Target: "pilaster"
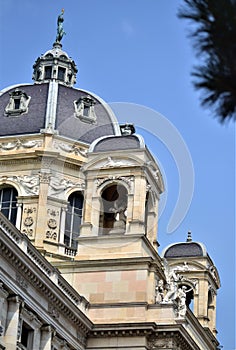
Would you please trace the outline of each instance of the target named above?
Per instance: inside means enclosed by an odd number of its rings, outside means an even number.
[[[16,350],[17,340],[18,334],[19,314],[21,299],[16,295],[17,296],[12,296],[8,297],[8,307],[7,318],[5,336],[5,341],[6,349],[9,350]]]

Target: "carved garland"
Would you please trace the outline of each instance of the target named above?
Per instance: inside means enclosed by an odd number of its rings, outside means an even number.
[[[81,147],[75,145],[71,145],[73,146],[60,142],[54,142],[53,145],[56,149],[60,149],[65,152],[68,153],[74,153],[76,155],[80,155],[84,157],[88,157],[87,156],[88,151],[85,149]]]
[[[10,151],[16,149],[24,148],[27,149],[39,147],[43,146],[42,145],[42,141],[38,140],[30,140],[26,141],[18,139],[16,141],[10,142],[4,142],[0,143],[0,150],[3,151]]]

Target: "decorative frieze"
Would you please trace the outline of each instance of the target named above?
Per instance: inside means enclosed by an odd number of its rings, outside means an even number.
[[[54,148],[59,149],[67,153],[71,153],[76,155],[76,156],[80,155],[87,158],[88,150],[83,148],[76,145],[70,145],[62,142],[54,141],[53,146]]]
[[[13,176],[13,180],[17,181],[22,186],[24,190],[27,194],[31,194],[38,195],[39,189],[39,176],[37,175],[25,175],[21,176]]]
[[[42,146],[43,142],[40,140],[24,140],[18,139],[11,142],[4,142],[0,143],[0,151],[9,151],[21,149],[21,148],[26,149],[37,148]]]
[[[23,175],[19,176],[1,176],[0,178],[0,182],[4,183],[8,181],[10,181],[17,184],[21,186],[22,190],[22,195],[26,195],[30,194],[33,195],[38,195],[39,191],[39,176],[37,175]]]
[[[51,179],[49,189],[49,195],[55,196],[59,196],[69,189],[76,188],[82,191],[85,187],[85,183],[84,180],[80,179],[77,181],[75,181],[75,182],[68,179],[63,178],[59,178],[55,176],[53,177],[51,177]]]

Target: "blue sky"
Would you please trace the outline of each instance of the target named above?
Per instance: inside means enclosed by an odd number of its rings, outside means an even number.
[[[217,326],[219,333],[219,339],[225,350],[235,350],[234,334],[235,312],[235,224],[234,220],[235,206],[234,180],[235,176],[234,126],[232,122],[222,125],[214,118],[209,110],[203,110],[199,103],[199,93],[193,90],[190,73],[193,65],[197,62],[190,41],[187,37],[188,23],[177,18],[176,13],[183,0],[95,0],[88,2],[80,0],[40,0],[0,0],[1,7],[0,16],[0,46],[1,50],[0,63],[0,89],[16,83],[31,82],[33,64],[38,56],[51,48],[56,36],[56,21],[61,9],[65,9],[64,28],[67,34],[62,40],[63,48],[76,62],[79,70],[76,86],[94,92],[108,102],[114,105],[119,121],[134,121],[138,131],[144,135],[147,144],[158,160],[163,171],[167,189],[165,196],[166,203],[159,222],[158,240],[160,244],[160,251],[170,243],[186,240],[188,230],[192,231],[193,239],[205,244],[220,273],[222,286],[218,294],[217,311]],[[189,167],[184,173],[186,156],[177,160],[167,131],[164,144],[160,139],[160,114],[173,125],[180,134],[191,156],[195,175],[193,180]],[[190,191],[188,186],[184,188],[187,181],[192,179],[194,183],[193,197],[188,212],[183,216],[181,224],[170,234],[167,229],[178,198],[180,183],[178,168],[182,171],[181,176],[185,176],[182,185],[185,192]],[[122,108],[117,107],[117,101],[123,106],[128,106],[126,115]],[[153,112],[158,118],[149,117]],[[176,149],[180,142],[177,136]],[[138,114],[143,115],[141,122]],[[191,179],[188,178],[189,170]]]

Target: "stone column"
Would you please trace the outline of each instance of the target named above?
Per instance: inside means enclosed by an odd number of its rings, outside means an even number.
[[[22,212],[22,203],[18,203],[16,204],[17,206],[17,212],[16,221],[16,225],[15,225],[18,230],[22,229],[21,228],[21,224]]]
[[[59,248],[58,252],[62,254],[66,253],[65,252],[64,239],[65,231],[65,227],[66,213],[67,209],[66,207],[62,207],[61,210],[60,224],[59,231]]]
[[[52,336],[52,332],[53,330],[51,326],[50,325],[46,325],[41,327],[41,337],[40,346],[40,350],[51,350]]]
[[[6,324],[6,328],[4,340],[5,340],[6,349],[9,350],[16,350],[18,332],[19,316],[19,312],[20,304],[21,300],[20,300],[19,296],[10,296],[8,299],[8,308]]]

